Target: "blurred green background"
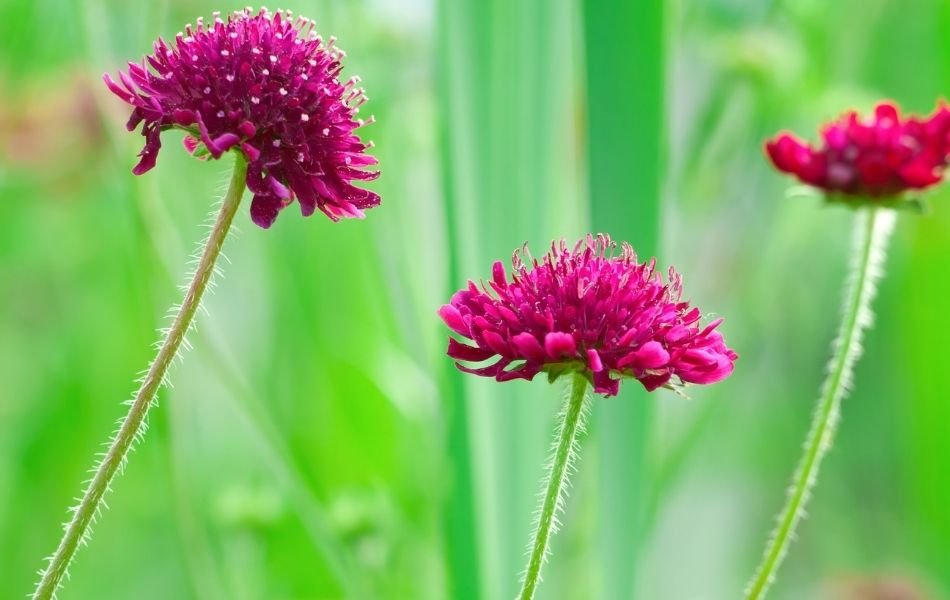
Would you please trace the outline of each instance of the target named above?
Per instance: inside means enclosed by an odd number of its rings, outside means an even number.
[[[364,133],[377,143],[383,202],[364,222],[301,218],[290,209],[269,232],[256,228],[242,209],[217,288],[166,391],[91,543],[78,557],[61,599],[465,599],[514,597],[523,565],[537,490],[561,391],[540,381],[499,384],[459,374],[443,354],[447,335],[434,310],[470,277],[479,278],[526,239],[539,252],[551,238],[603,230],[684,273],[688,298],[726,320],[723,331],[742,357],[732,379],[681,398],[664,391],[648,396],[630,384],[619,398],[596,401],[568,509],[538,596],[543,599],[735,599],[751,575],[797,458],[834,334],[853,216],[810,197],[784,198],[790,181],[769,170],[760,151],[763,138],[785,126],[809,134],[841,110],[887,96],[913,111],[930,111],[950,83],[950,4],[936,0],[723,0],[654,2],[538,0],[324,0],[287,3],[348,51],[345,73],[362,75],[378,122]],[[0,598],[23,598],[58,537],[65,512],[143,368],[214,198],[228,177],[228,164],[195,162],[168,136],[157,169],[138,179],[129,173],[142,138],[123,131],[128,109],[105,91],[99,76],[143,55],[157,35],[171,37],[197,16],[241,7],[236,2],[5,0],[0,6],[0,387]],[[950,373],[946,360],[950,193],[937,191],[928,216],[902,215],[853,394],[809,513],[771,599],[950,598]]]

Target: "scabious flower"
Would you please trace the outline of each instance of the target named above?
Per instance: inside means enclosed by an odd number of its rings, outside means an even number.
[[[552,379],[569,372],[582,372],[594,386],[595,392],[610,396],[618,394],[620,378],[635,377],[648,390],[671,385],[674,376],[678,382],[704,384],[722,380],[731,373],[738,355],[726,346],[717,328],[722,319],[700,327],[700,311],[681,300],[681,277],[671,268],[666,282],[655,270],[655,260],[639,264],[632,247],[624,242],[616,254],[617,245],[606,234],[582,238],[571,250],[563,240],[551,244],[551,251],[540,262],[532,258],[526,246],[513,254],[511,282],[501,261],[494,262],[492,281],[480,286],[471,281],[438,311],[450,329],[473,346],[449,337],[448,355],[458,361],[473,362],[489,361],[489,365],[475,368],[456,363],[460,370],[502,381],[531,378],[543,371]]]
[[[800,140],[790,133],[782,133],[767,142],[765,148],[770,159],[779,170],[795,175],[800,181],[830,193],[858,197],[882,198],[896,196],[906,191],[924,189],[941,181],[950,149],[950,109],[942,104],[927,118],[901,117],[898,107],[888,101],[877,104],[872,118],[863,119],[854,111],[848,112],[821,130],[822,143],[818,148]]]
[[[218,158],[229,149],[238,147],[249,161],[246,184],[254,196],[251,208],[252,219],[263,228],[269,227],[282,209],[296,199],[304,216],[309,216],[318,208],[333,220],[364,216],[363,210],[380,204],[378,194],[353,186],[352,182],[376,179],[378,172],[364,169],[378,161],[365,153],[372,143],[363,143],[354,131],[365,123],[355,117],[366,98],[356,76],[343,84],[339,80],[344,52],[334,46],[334,37],[324,42],[306,17],[293,19],[290,11],[252,13],[249,9],[231,14],[225,22],[216,12],[213,25],[205,26],[201,19],[178,34],[172,45],[159,38],[154,45],[154,52],[139,63],[129,62],[128,72],[120,72],[118,84],[107,73],[103,79],[113,93],[134,107],[127,127],[131,132],[141,123],[146,142],[133,173],[140,175],[154,167],[161,144],[160,132],[175,127],[191,132],[183,142],[190,153]]]

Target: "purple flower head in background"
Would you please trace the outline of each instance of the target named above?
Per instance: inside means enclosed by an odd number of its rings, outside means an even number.
[[[208,27],[198,18],[196,27],[188,26],[170,45],[160,38],[154,43],[154,52],[139,63],[129,63],[128,72],[119,72],[119,83],[106,74],[103,80],[114,94],[134,107],[127,127],[131,132],[141,123],[146,142],[133,173],[140,175],[154,167],[161,144],[160,132],[176,126],[189,132],[184,144],[190,153],[217,158],[230,149],[238,147],[249,161],[246,184],[254,196],[251,208],[252,220],[262,227],[269,228],[281,210],[296,199],[305,217],[318,208],[333,220],[350,217],[363,218],[363,210],[379,205],[379,195],[355,186],[351,182],[376,179],[378,171],[364,169],[378,161],[364,152],[373,145],[361,141],[354,131],[365,123],[355,117],[366,98],[356,76],[343,84],[339,80],[344,52],[334,46],[334,37],[324,42],[313,30],[313,22],[302,17],[292,19],[290,11],[272,13],[263,9],[255,15],[247,8],[222,20],[217,13]]]
[[[494,263],[492,281],[478,286],[472,281],[439,310],[439,315],[452,331],[472,345],[449,338],[448,356],[467,363],[487,361],[487,366],[469,367],[457,362],[459,370],[503,381],[532,378],[543,370],[552,381],[567,372],[581,372],[592,382],[595,392],[610,396],[618,394],[620,378],[635,377],[648,391],[675,383],[707,384],[721,380],[732,373],[737,354],[727,347],[717,329],[721,319],[700,327],[700,311],[681,300],[681,277],[671,268],[666,282],[655,270],[655,260],[639,264],[632,248],[624,242],[619,248],[607,235],[587,236],[570,249],[564,241],[552,243],[551,252],[540,261],[531,258],[526,246],[513,254],[511,281],[501,261]]]
[[[942,102],[929,117],[902,116],[897,106],[890,102],[880,102],[875,108],[873,114],[863,117],[855,111],[849,111],[821,128],[821,141],[817,146],[801,140],[793,134],[784,132],[766,142],[765,151],[777,169],[795,176],[802,182],[832,194],[875,199],[893,197],[909,191],[925,189],[942,182],[950,151],[950,108]]]

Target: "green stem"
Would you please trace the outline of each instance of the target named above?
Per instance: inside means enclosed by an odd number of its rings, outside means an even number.
[[[843,318],[837,339],[834,344],[834,352],[818,403],[812,426],[805,443],[803,456],[793,480],[787,503],[778,517],[778,526],[770,541],[757,571],[746,590],[746,600],[760,600],[764,598],[786,554],[815,483],[822,460],[832,444],[840,414],[840,405],[852,383],[854,366],[861,353],[861,343],[864,331],[872,322],[871,303],[876,292],[876,284],[882,274],[888,239],[893,228],[894,214],[890,209],[870,208],[859,214],[855,232],[856,243],[852,266],[851,283],[845,300]]]
[[[541,567],[548,553],[548,547],[551,534],[556,530],[556,513],[561,510],[563,502],[563,494],[568,482],[568,475],[575,457],[575,441],[579,430],[583,429],[584,401],[588,383],[583,375],[574,373],[570,394],[561,415],[562,421],[559,426],[558,439],[553,459],[548,468],[547,479],[537,526],[534,536],[531,554],[519,598],[521,600],[531,600],[539,583]]]
[[[58,547],[42,574],[33,596],[33,600],[48,600],[54,596],[80,544],[88,541],[91,525],[103,506],[103,498],[118,471],[123,468],[133,443],[144,434],[146,416],[158,390],[165,380],[166,373],[193,322],[203,294],[214,272],[215,264],[243,195],[247,165],[243,155],[236,153],[235,164],[229,187],[184,299],[173,322],[132,403],[127,415],[113,438],[109,449],[95,470],[95,474],[85,490],[79,505],[72,510],[72,516]]]

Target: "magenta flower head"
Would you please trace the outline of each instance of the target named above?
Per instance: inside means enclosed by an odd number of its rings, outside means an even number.
[[[882,101],[875,109],[873,116],[863,119],[854,111],[846,113],[837,120],[825,126],[821,131],[822,143],[818,148],[800,140],[790,133],[782,133],[765,144],[767,155],[778,169],[795,176],[804,183],[824,190],[832,195],[878,199],[897,196],[907,191],[924,189],[941,181],[950,149],[948,138],[950,131],[950,109],[942,104],[928,118],[902,117],[894,104]]]
[[[616,395],[622,378],[637,378],[648,391],[675,383],[707,384],[722,380],[731,373],[738,355],[726,346],[718,330],[721,319],[700,327],[700,311],[681,300],[681,277],[671,268],[666,282],[655,270],[655,260],[639,264],[633,250],[626,242],[619,247],[605,234],[582,238],[571,250],[563,240],[552,244],[551,251],[540,261],[531,258],[527,246],[514,252],[510,282],[501,261],[494,263],[492,281],[480,286],[471,281],[438,311],[450,329],[470,345],[449,337],[448,354],[462,371],[505,381],[515,379],[530,380],[543,370],[552,381],[565,373],[580,372],[591,382],[596,392],[609,396]],[[488,361],[487,366],[471,367],[461,364]]]
[[[375,179],[379,172],[364,169],[378,161],[364,152],[372,145],[361,141],[354,131],[365,123],[355,117],[366,98],[355,77],[343,84],[339,80],[344,52],[334,46],[334,37],[325,42],[314,32],[312,21],[280,11],[272,14],[265,9],[255,14],[246,8],[222,20],[217,13],[208,27],[199,18],[195,27],[188,26],[170,45],[160,38],[154,43],[154,52],[139,63],[129,62],[128,72],[120,72],[118,84],[107,73],[103,80],[114,94],[134,107],[127,126],[131,132],[141,123],[146,142],[133,173],[140,175],[154,167],[161,144],[160,133],[174,127],[190,132],[184,141],[189,152],[201,157],[218,158],[231,148],[239,149],[249,161],[246,186],[254,195],[250,213],[255,223],[267,229],[281,210],[296,199],[304,217],[319,209],[333,220],[364,216],[363,210],[379,205],[379,195],[355,186],[351,182]]]

